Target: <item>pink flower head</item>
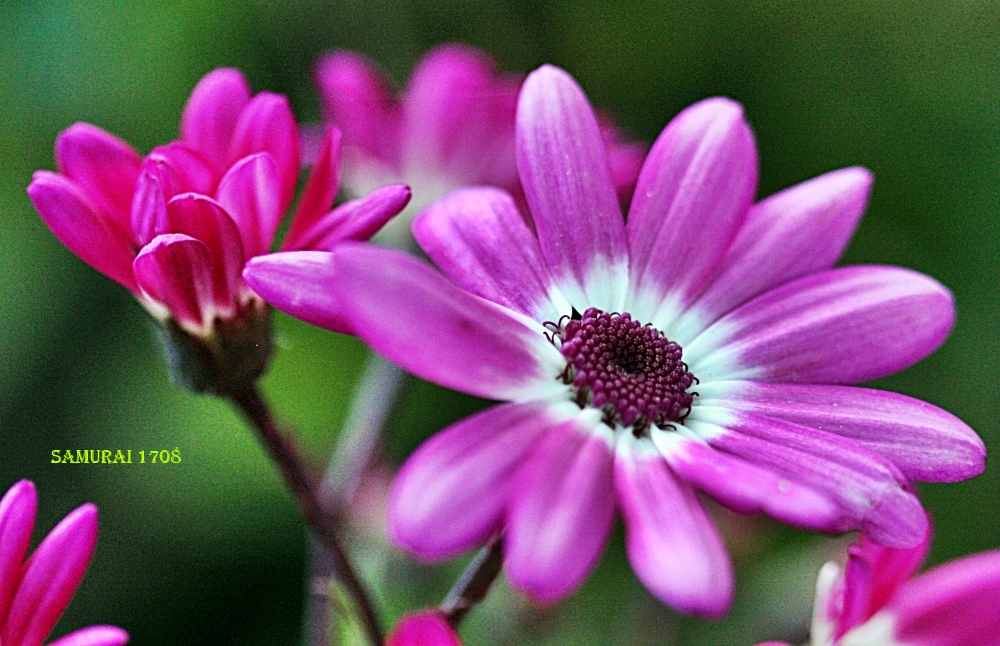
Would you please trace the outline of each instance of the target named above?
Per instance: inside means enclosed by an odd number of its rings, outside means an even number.
[[[581,89],[565,71],[546,65],[528,76],[520,95],[516,120],[517,165],[537,234],[526,226],[509,194],[490,188],[461,189],[431,206],[414,223],[415,239],[445,277],[412,256],[364,245],[341,246],[334,255],[278,254],[250,262],[244,276],[264,299],[312,322],[339,315],[373,349],[422,378],[474,395],[505,402],[458,422],[430,439],[403,464],[389,495],[389,531],[394,541],[422,560],[449,559],[504,531],[505,570],[512,585],[545,602],[558,601],[578,587],[602,554],[617,508],[625,521],[627,554],[638,577],[659,599],[683,611],[719,617],[732,601],[732,571],[725,548],[696,494],[697,489],[739,513],[762,512],[793,526],[830,533],[859,528],[880,544],[908,548],[924,539],[928,522],[909,480],[954,481],[977,475],[984,467],[984,445],[972,430],[949,413],[904,395],[847,386],[897,372],[938,348],[953,323],[952,295],[935,280],[906,269],[882,266],[834,267],[866,204],[872,177],[860,167],[832,172],[755,203],[757,159],[753,136],[738,103],[716,97],[690,106],[666,126],[644,162],[626,221],[618,204],[597,119]],[[281,285],[276,276],[296,277]]]
[[[911,578],[925,558],[929,544],[929,538],[910,549],[893,549],[877,545],[863,536],[849,551],[849,559],[843,571],[837,563],[827,563],[819,573],[812,629],[813,646],[987,646],[1000,646],[1000,550],[978,554],[953,561]]]
[[[221,335],[230,337],[223,345],[265,349],[250,363],[249,374],[263,370],[270,344],[263,302],[247,287],[240,274],[246,260],[270,251],[281,220],[294,199],[300,169],[299,132],[286,97],[264,91],[253,96],[243,75],[235,69],[218,69],[205,76],[193,90],[180,122],[181,139],[155,149],[143,160],[129,145],[95,126],[79,123],[60,133],[56,143],[57,172],[37,171],[27,191],[35,207],[57,238],[87,263],[130,290],[167,330],[175,326],[199,343]],[[330,210],[338,189],[340,131],[332,127],[324,133],[321,150],[281,248],[288,249],[327,249],[344,240],[365,240],[404,207],[410,196],[407,186],[386,186],[369,196]]]
[[[240,276],[245,260],[270,251],[281,220],[294,199],[300,168],[298,129],[286,97],[268,92],[252,95],[244,76],[236,69],[218,69],[205,76],[194,89],[181,118],[181,139],[155,149],[143,160],[126,143],[90,124],[78,123],[60,134],[55,145],[58,173],[38,170],[27,192],[52,233],[86,262],[132,291],[158,319],[171,318],[192,334],[209,334],[216,318],[231,319],[255,298]],[[409,190],[400,186],[386,188],[364,200],[330,211],[338,189],[340,131],[331,127],[324,134],[321,150],[285,241],[283,249],[325,249],[339,241],[367,239],[389,218],[405,206]]]
[[[96,545],[98,526],[98,513],[94,504],[84,504],[69,514],[43,539],[29,559],[25,560],[29,549],[37,505],[36,491],[32,481],[22,480],[11,487],[0,501],[0,644],[7,646],[40,646],[52,630],[69,602],[83,577]],[[53,642],[49,646],[119,646],[128,642],[128,634],[115,626],[93,626],[76,631]]]
[[[331,51],[321,58],[316,69],[316,81],[328,121],[344,131],[343,169],[345,188],[353,195],[363,195],[380,186],[397,181],[413,188],[414,200],[404,216],[391,221],[384,230],[390,242],[403,247],[410,238],[409,226],[413,216],[450,191],[466,185],[493,185],[521,195],[514,150],[514,120],[520,76],[499,74],[492,60],[482,52],[461,45],[451,44],[436,47],[421,59],[409,80],[406,89],[398,100],[391,92],[389,82],[373,63],[355,52]],[[642,158],[643,147],[623,142],[616,127],[607,122],[601,131],[609,145],[613,179],[622,200],[630,196]]]
[[[436,610],[427,610],[405,616],[398,623],[386,640],[386,646],[462,646],[462,642],[443,614]]]

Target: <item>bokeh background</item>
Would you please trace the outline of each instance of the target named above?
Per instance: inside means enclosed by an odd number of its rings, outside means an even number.
[[[942,405],[976,428],[992,452],[1000,450],[998,278],[1000,274],[1000,4],[973,2],[580,2],[393,0],[132,3],[119,0],[4,0],[0,5],[0,489],[25,476],[38,484],[41,504],[36,538],[84,500],[99,504],[102,521],[99,549],[86,579],[55,635],[92,623],[114,623],[131,630],[134,644],[295,644],[300,640],[306,554],[304,531],[290,499],[251,436],[224,402],[188,395],[171,387],[145,315],[127,293],[67,252],[39,221],[24,193],[33,170],[54,167],[52,145],[59,130],[85,120],[122,136],[143,152],[174,137],[186,95],[203,74],[218,66],[240,66],[255,87],[289,94],[299,119],[316,120],[320,111],[309,74],[316,55],[329,48],[355,48],[375,60],[401,85],[420,54],[439,42],[461,41],[487,50],[505,71],[528,71],[547,61],[562,66],[634,137],[649,142],[682,107],[707,96],[727,95],[743,103],[761,149],[761,197],[828,170],[860,163],[877,177],[871,204],[843,262],[898,264],[930,274],[954,290],[958,319],[948,342],[925,362],[876,384]],[[737,604],[729,619],[716,624],[680,618],[656,603],[635,580],[624,557],[620,527],[597,571],[570,602],[542,612],[502,586],[462,629],[471,644],[751,644],[763,638],[803,639],[816,569],[845,542],[792,532],[762,519],[719,515],[739,570]],[[320,464],[331,451],[367,351],[356,341],[278,316],[279,351],[263,386],[281,418],[296,430],[310,456]],[[937,525],[931,563],[1000,546],[1000,472],[991,464],[984,475],[964,483],[920,487]],[[367,493],[354,535],[359,560],[380,586],[387,617],[441,599],[461,564],[420,569],[379,543],[377,481]],[[433,431],[483,404],[411,379],[390,421],[384,458],[395,464]],[[183,454],[182,464],[117,467],[49,464],[50,450],[88,448],[175,449]]]

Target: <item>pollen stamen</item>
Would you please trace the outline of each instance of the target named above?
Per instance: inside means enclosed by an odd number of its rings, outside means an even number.
[[[686,390],[697,381],[682,360],[682,351],[679,345],[668,340],[663,333],[650,325],[642,325],[627,313],[607,313],[595,308],[588,308],[580,319],[563,316],[557,323],[545,322],[546,336],[566,359],[566,367],[557,377],[575,390],[575,401],[581,407],[591,407],[601,409],[605,425],[631,427],[637,437],[641,436],[651,423],[663,428],[673,428],[671,422],[682,423],[690,412],[695,394]]]

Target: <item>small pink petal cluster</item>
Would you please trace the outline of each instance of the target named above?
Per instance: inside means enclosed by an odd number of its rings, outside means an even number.
[[[262,305],[241,279],[244,261],[270,251],[280,224],[295,196],[300,171],[299,132],[286,97],[265,91],[252,96],[247,81],[237,69],[218,69],[205,76],[194,89],[181,119],[179,140],[156,148],[143,159],[126,143],[93,125],[78,123],[59,134],[55,149],[58,172],[38,171],[27,191],[35,207],[57,238],[87,263],[130,290],[160,322],[172,321],[192,335],[211,337],[219,323],[253,315]],[[320,153],[282,245],[282,249],[326,249],[343,240],[365,240],[404,207],[410,196],[406,186],[386,186],[365,198],[331,210],[339,186],[340,132],[332,127],[324,133]]]
[[[1000,550],[982,553],[952,561],[911,579],[925,558],[929,544],[929,532],[927,540],[910,549],[892,549],[877,545],[863,536],[850,548],[848,561],[843,571],[837,563],[826,563],[818,578],[811,639],[812,646],[1000,646]],[[758,646],[786,646],[778,641]]]
[[[372,62],[352,51],[334,51],[323,56],[316,68],[316,82],[327,120],[344,131],[343,175],[345,187],[350,194],[363,195],[386,183],[407,183],[413,190],[414,200],[404,216],[387,223],[384,236],[396,246],[408,246],[411,219],[429,204],[452,190],[466,185],[489,185],[503,188],[518,197],[522,196],[514,152],[514,127],[516,102],[521,80],[519,76],[499,74],[492,60],[480,51],[454,44],[440,46],[425,55],[415,69],[402,96],[397,99],[390,90],[390,83]],[[617,129],[607,120],[601,130],[608,146],[613,180],[620,199],[628,201],[643,157],[643,146],[625,142]]]
[[[436,610],[427,610],[408,615],[401,619],[386,640],[386,646],[463,646],[458,635],[442,613]]]
[[[70,601],[84,575],[96,545],[98,526],[98,514],[95,505],[85,504],[70,513],[44,538],[26,562],[37,508],[37,498],[34,484],[27,480],[22,480],[11,487],[0,501],[0,644],[7,646],[40,646],[52,630]],[[55,641],[49,646],[119,646],[128,642],[128,634],[119,627],[100,625],[77,630]]]
[[[848,386],[900,371],[928,355],[945,340],[954,318],[951,294],[934,279],[902,268],[879,266],[834,267],[865,207],[872,177],[860,168],[831,172],[754,204],[758,171],[754,138],[738,104],[718,97],[692,105],[667,125],[644,161],[626,219],[616,196],[606,139],[582,90],[566,72],[547,65],[528,76],[519,95],[515,124],[516,162],[534,229],[529,227],[509,193],[493,188],[469,188],[452,193],[423,212],[413,223],[414,238],[445,276],[407,254],[365,245],[343,245],[334,253],[285,253],[255,258],[243,273],[249,284],[273,306],[317,324],[339,321],[379,353],[422,378],[473,395],[505,402],[455,424],[429,440],[403,465],[390,493],[389,528],[392,540],[422,560],[453,558],[503,531],[505,571],[512,585],[543,602],[558,602],[581,584],[604,550],[617,509],[625,521],[627,554],[638,577],[659,599],[683,611],[717,618],[727,611],[734,587],[728,554],[696,493],[697,489],[741,514],[762,511],[787,524],[827,533],[860,529],[879,544],[905,549],[924,540],[928,522],[909,481],[958,481],[983,471],[985,447],[973,430],[942,409],[898,394]]]

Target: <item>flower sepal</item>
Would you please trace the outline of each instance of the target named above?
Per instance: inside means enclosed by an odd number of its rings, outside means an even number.
[[[185,329],[172,318],[157,322],[156,329],[164,349],[171,381],[176,385],[193,392],[223,396],[244,390],[253,385],[265,371],[269,362],[273,346],[270,310],[260,299],[251,298],[233,317],[216,317],[207,333],[198,334]]]

